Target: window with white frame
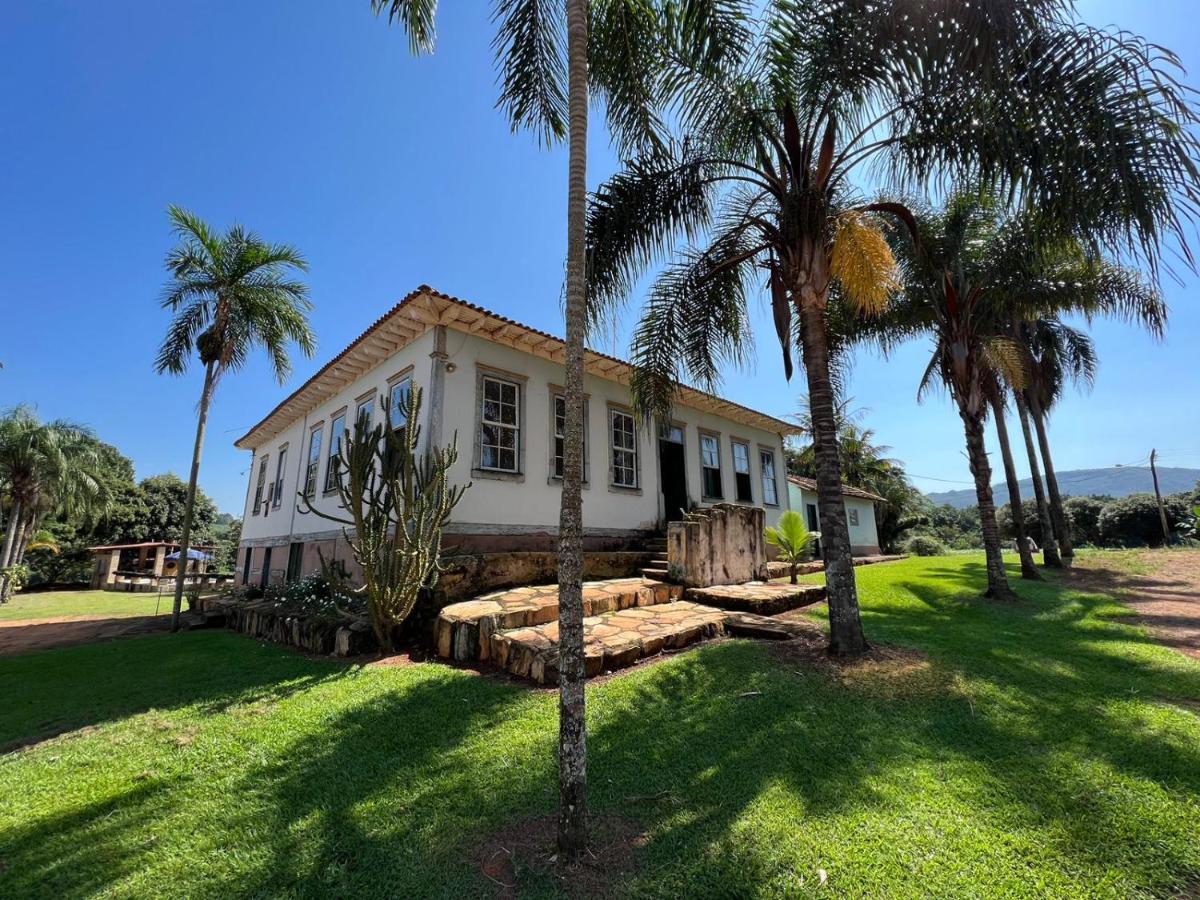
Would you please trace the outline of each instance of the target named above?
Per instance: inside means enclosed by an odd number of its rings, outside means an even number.
[[[735,478],[735,495],[737,501],[751,503],[753,502],[749,447],[747,443],[732,440],[731,445]]]
[[[411,378],[404,378],[392,384],[389,390],[389,417],[392,428],[397,431],[408,423],[404,412],[411,394]]]
[[[345,413],[343,412],[332,419],[328,451],[326,474],[324,488],[326,492],[332,491],[337,487],[340,464],[340,453],[345,431]]]
[[[719,444],[719,438],[715,435],[701,433],[700,438],[700,446],[702,477],[702,494],[707,499],[723,499]]]
[[[260,462],[252,511],[252,515],[259,515],[262,510],[263,496],[266,483],[267,471],[267,467],[269,456],[264,456]]]
[[[638,487],[637,442],[635,421],[632,415],[620,410],[613,409],[609,411],[610,417],[610,435],[612,482],[615,487],[634,488]]]
[[[372,424],[373,416],[374,397],[373,395],[359,401],[356,408],[355,419],[356,427],[361,421],[364,432],[369,432]]]
[[[848,524],[852,526],[859,526],[859,510],[856,508],[847,507]]]
[[[273,494],[272,508],[278,509],[281,505],[283,493],[283,484],[287,454],[287,446],[285,445],[279,449],[277,459],[276,473]]]
[[[777,483],[775,473],[775,457],[773,451],[767,450],[760,450],[760,463],[763,497],[764,504],[773,506],[778,505]]]
[[[561,394],[552,394],[552,450],[551,471],[552,477],[559,479],[563,478],[564,472],[566,421],[566,405],[565,396]],[[583,403],[583,481],[587,483],[588,435],[588,428],[587,399]]]
[[[480,447],[479,468],[486,470],[513,473],[519,472],[520,422],[520,411],[521,393],[519,384],[485,374],[482,378],[482,399],[480,415]]]
[[[316,487],[320,460],[320,455],[323,426],[319,425],[311,430],[304,486],[304,496],[310,498],[314,495]]]

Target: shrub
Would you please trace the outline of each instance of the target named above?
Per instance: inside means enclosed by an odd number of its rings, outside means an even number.
[[[1099,523],[1100,516],[1105,506],[1112,501],[1094,497],[1081,497],[1067,497],[1062,504],[1069,520],[1072,540],[1077,545],[1089,544],[1098,546],[1103,540]]]
[[[365,615],[367,610],[365,595],[350,592],[322,572],[292,582],[267,588],[264,595],[266,599],[299,614],[335,619],[342,611],[353,615]]]
[[[1026,533],[1040,546],[1044,543],[1039,513],[1035,499],[1024,499],[1021,505]],[[1002,538],[1008,541],[1013,540],[1016,536],[1012,515],[1012,506],[1010,502],[997,508],[997,522]]]
[[[1164,542],[1157,504],[1153,494],[1134,494],[1111,502],[1105,505],[1098,518],[1098,526],[1103,542],[1111,546],[1161,546]],[[1189,508],[1184,495],[1174,495],[1163,498],[1169,526],[1172,531],[1189,518]]]
[[[921,556],[938,556],[947,554],[947,547],[934,536],[927,534],[913,534],[904,544],[904,551],[910,555]]]

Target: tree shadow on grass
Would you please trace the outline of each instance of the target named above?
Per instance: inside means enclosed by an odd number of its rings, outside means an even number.
[[[251,644],[245,637],[226,632],[211,631],[135,638],[115,642],[67,648],[0,659],[0,695],[6,699],[0,711],[0,752],[7,752],[82,727],[98,725],[152,709],[168,709],[198,704],[216,713],[230,704],[280,698],[348,672],[345,664],[308,659],[273,646]]]

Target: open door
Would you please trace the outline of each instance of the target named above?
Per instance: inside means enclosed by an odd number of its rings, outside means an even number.
[[[659,448],[660,481],[665,522],[679,521],[688,506],[684,449],[684,434],[681,426],[670,426],[663,429],[660,435]]]

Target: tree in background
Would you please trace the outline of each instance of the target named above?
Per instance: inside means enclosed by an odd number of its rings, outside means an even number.
[[[1064,512],[1070,527],[1073,543],[1077,545],[1083,544],[1099,546],[1102,540],[1099,524],[1100,515],[1107,503],[1112,502],[1114,497],[1072,496],[1064,500]]]
[[[861,488],[884,498],[875,503],[876,526],[881,549],[893,553],[905,531],[918,523],[923,495],[910,484],[902,464],[886,455],[892,448],[876,444],[874,431],[860,424],[868,411],[850,408],[852,400],[848,398],[837,403],[835,410],[840,452],[839,459],[843,484]],[[788,473],[815,479],[816,465],[813,442],[802,442],[785,447]],[[807,397],[801,397],[801,412],[794,417],[806,436],[811,434],[811,420]]]
[[[167,255],[166,266],[171,277],[163,291],[162,306],[174,315],[154,366],[158,373],[184,374],[195,353],[205,370],[198,410],[197,426],[179,540],[181,559],[185,561],[191,544],[198,476],[209,410],[216,387],[223,375],[240,370],[255,349],[262,347],[280,384],[292,373],[288,347],[294,343],[305,356],[312,356],[316,343],[306,315],[311,309],[306,285],[291,278],[291,271],[305,271],[308,265],[298,251],[287,245],[268,243],[236,223],[221,236],[189,211],[173,205],[168,212],[178,243]],[[179,565],[172,611],[172,631],[178,631],[187,565]]]
[[[984,439],[984,422],[991,412],[1004,434],[1002,395],[1008,390],[1023,391],[1032,381],[1027,344],[1014,338],[1009,329],[1014,318],[1058,323],[1054,316],[1066,313],[1112,317],[1140,324],[1161,335],[1166,310],[1158,291],[1137,273],[1091,252],[1083,241],[1056,229],[1039,211],[1010,213],[990,190],[973,186],[953,191],[940,209],[922,208],[889,235],[904,270],[904,296],[877,319],[861,322],[860,335],[889,351],[898,343],[920,334],[932,336],[935,348],[918,388],[918,399],[937,384],[947,389],[963,423],[970,466],[974,480],[987,561],[988,597],[1010,598],[991,488],[992,474]],[[1020,501],[1009,445],[1003,441],[1011,493]]]
[[[6,571],[20,566],[24,574],[25,555],[47,519],[54,515],[85,518],[100,514],[108,500],[107,486],[94,474],[101,462],[97,440],[87,428],[63,421],[42,422],[30,407],[18,406],[0,417],[0,482],[6,515],[3,543],[0,547],[0,602],[6,601],[13,584]]]
[[[143,522],[148,536],[144,540],[161,540],[182,544],[185,527],[188,523],[189,485],[172,472],[145,478],[138,486],[146,512]],[[214,526],[218,514],[215,502],[197,486],[192,496],[190,532],[189,543],[211,546],[215,539]]]

